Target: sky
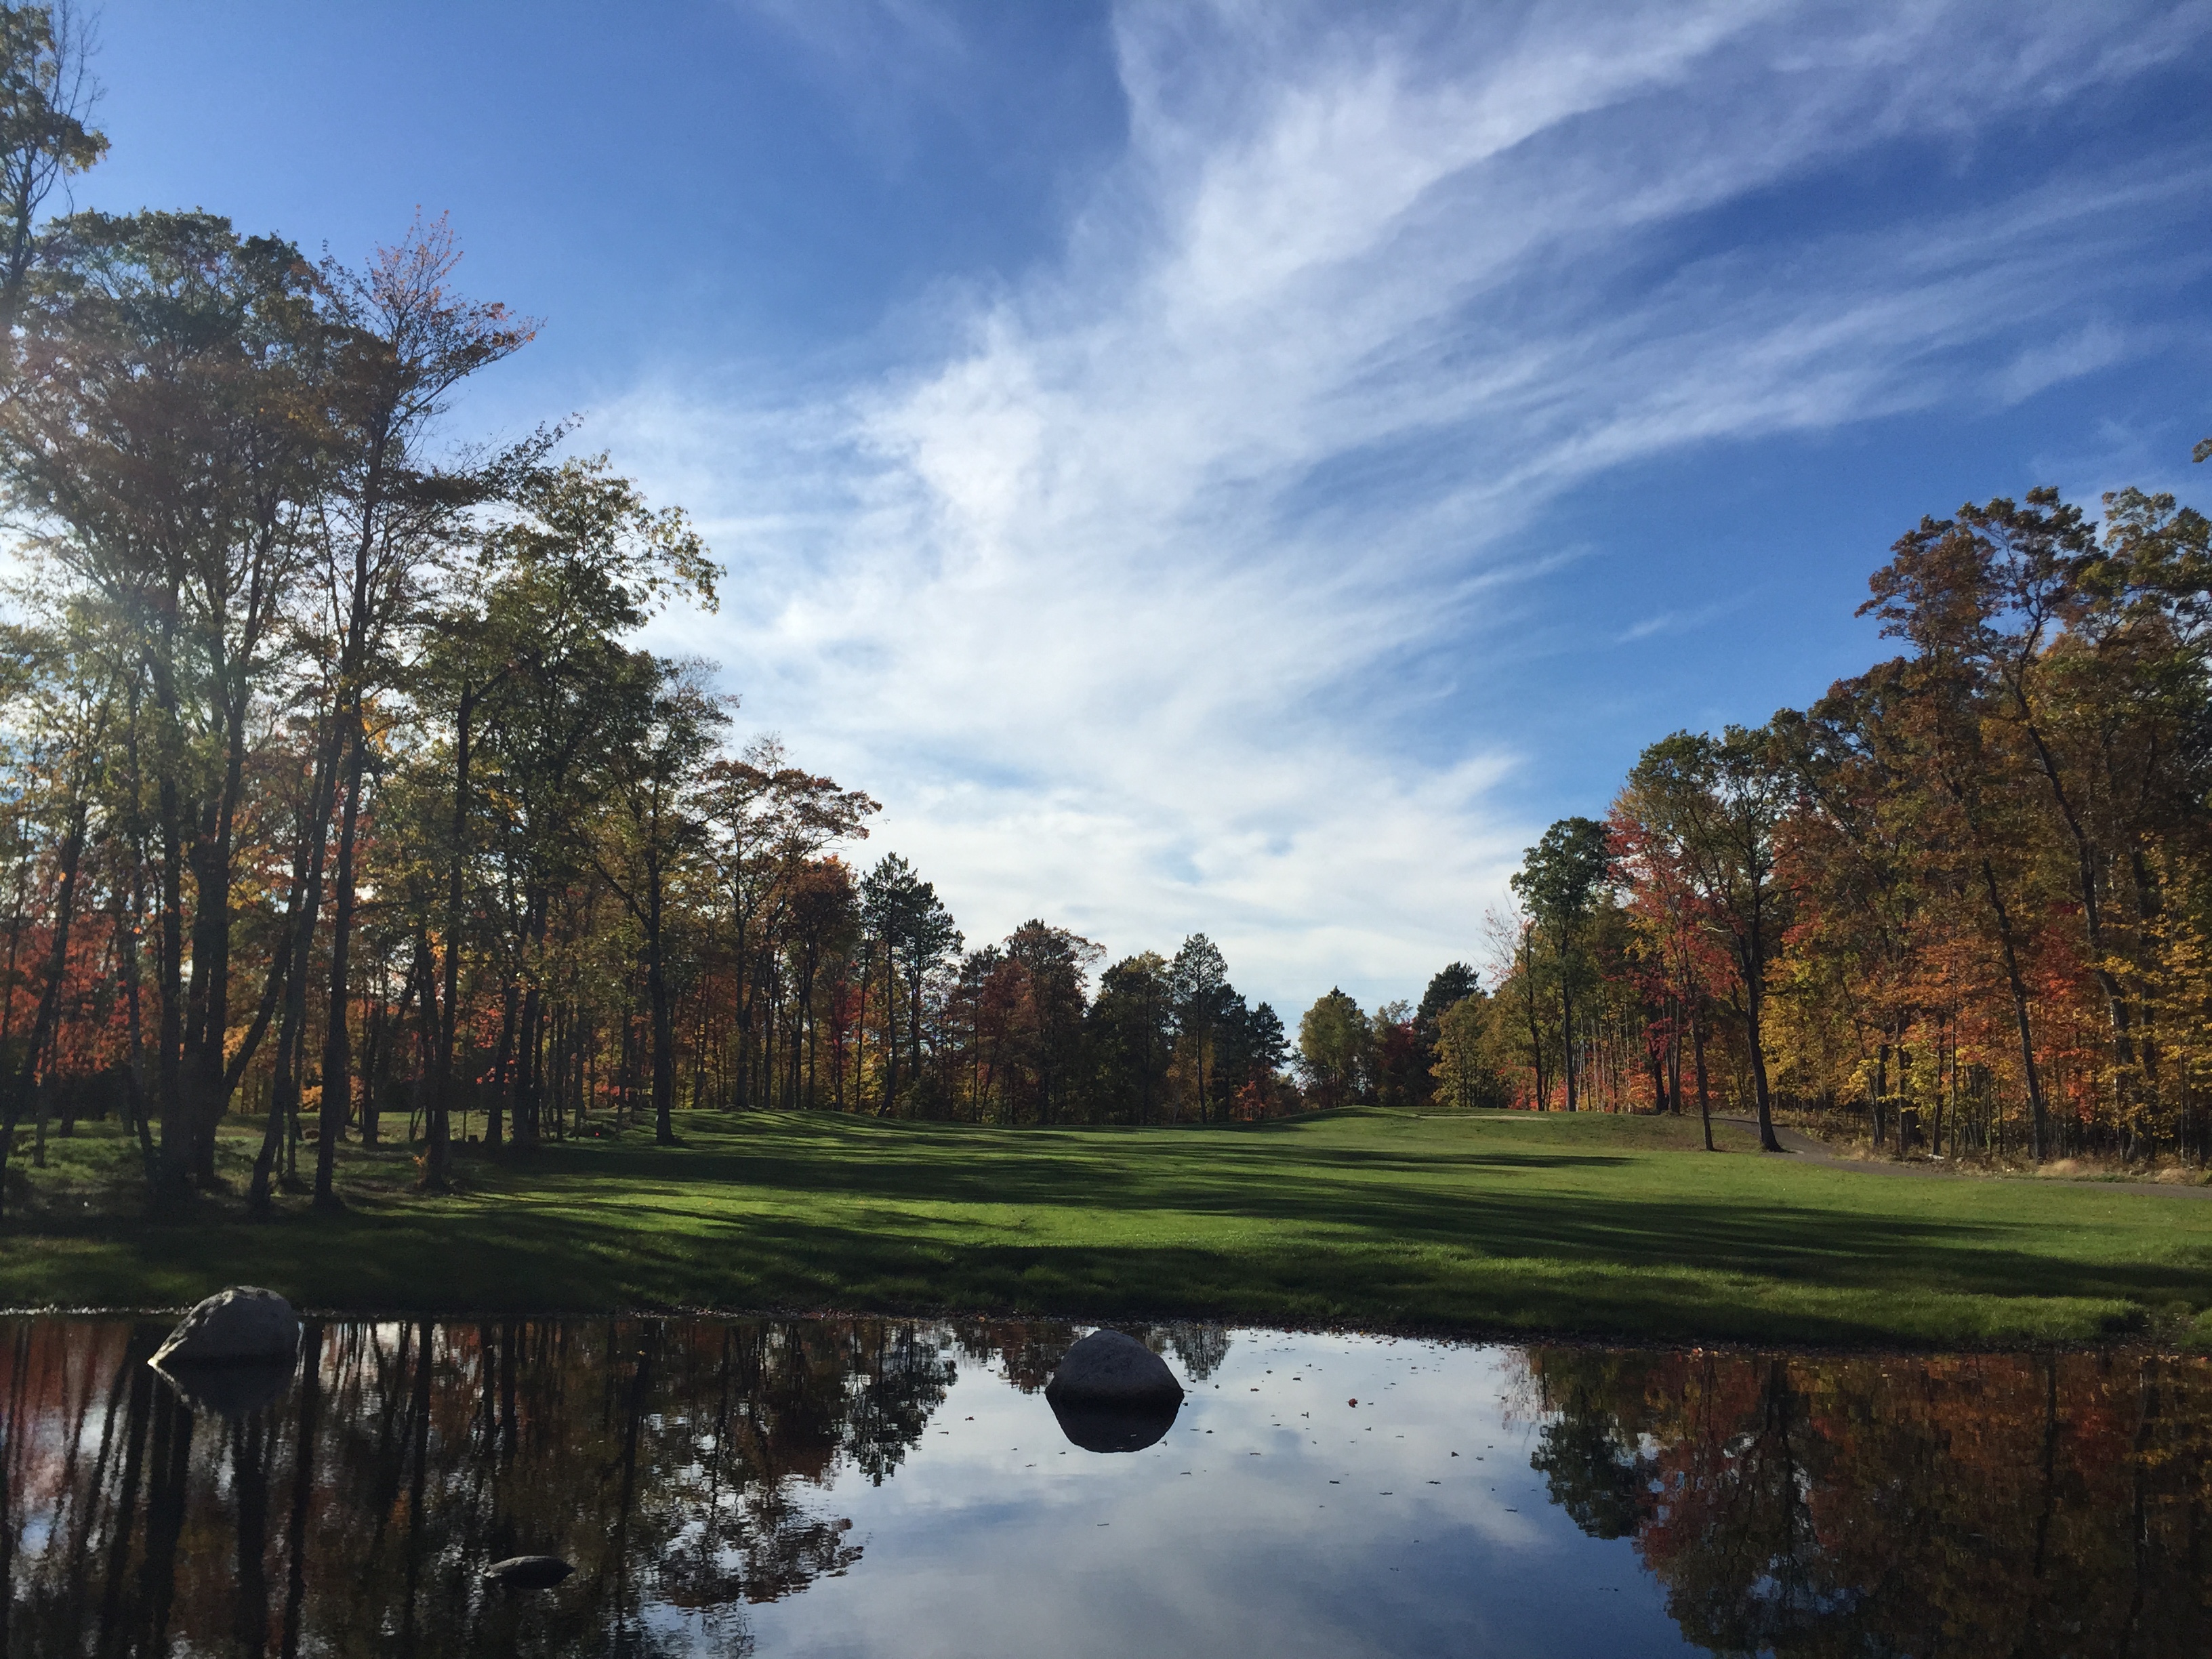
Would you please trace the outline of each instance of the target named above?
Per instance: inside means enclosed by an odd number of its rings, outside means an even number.
[[[1486,923],[1523,849],[1557,817],[1599,815],[1646,744],[1805,703],[1885,649],[1855,610],[1890,542],[1926,514],[2048,482],[2086,502],[2126,483],[2212,498],[2188,451],[2211,431],[2212,3],[1345,3],[1345,0],[658,0],[652,5],[105,0],[97,59],[111,157],[76,186],[82,207],[199,206],[350,261],[444,213],[465,246],[465,286],[544,320],[534,344],[471,386],[451,416],[454,439],[513,438],[551,418],[700,523],[725,568],[720,610],[661,618],[651,643],[714,660],[738,722],[884,805],[860,862],[898,850],[937,885],[974,946],[1041,915],[1121,954],[1212,935],[1239,987],[1294,1015],[1334,983],[1364,1001],[1414,998],[1443,963],[1486,958]]]

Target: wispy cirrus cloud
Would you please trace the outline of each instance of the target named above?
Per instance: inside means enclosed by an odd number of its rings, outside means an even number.
[[[726,615],[679,630],[724,660],[757,720],[888,802],[881,834],[935,878],[975,939],[1041,913],[1123,951],[1213,933],[1241,982],[1297,1006],[1335,981],[1364,995],[1400,994],[1478,942],[1480,915],[1535,829],[1498,803],[1518,757],[1480,659],[1575,599],[1542,520],[1550,505],[1595,477],[1668,453],[1970,399],[2012,400],[2146,347],[2134,298],[2155,276],[2128,258],[2143,215],[2199,211],[2212,191],[2212,150],[2004,174],[1940,207],[1823,211],[1816,180],[1872,145],[1912,141],[1966,158],[1990,125],[2095,94],[2205,40],[2204,7],[1799,7],[1771,3],[1397,9],[1377,13],[1227,3],[1124,6],[1114,34],[1130,118],[1127,150],[1070,220],[1064,255],[981,297],[936,296],[899,331],[905,355],[793,402],[728,399],[703,376],[665,375],[602,412],[598,428],[662,490],[695,503],[734,568]]]

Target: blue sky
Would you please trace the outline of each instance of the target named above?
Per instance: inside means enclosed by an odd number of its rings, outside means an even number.
[[[1482,921],[1524,847],[1556,816],[1600,811],[1640,747],[1674,728],[1759,719],[1871,661],[1878,643],[1851,612],[1888,543],[1924,513],[2050,481],[2083,498],[2130,481],[2212,499],[2186,453],[2210,433],[2212,8],[2203,4],[1301,4],[1293,0],[927,4],[920,0],[665,0],[655,5],[105,3],[99,64],[112,157],[78,187],[86,206],[199,205],[349,258],[401,233],[417,208],[453,215],[472,289],[546,319],[539,342],[470,392],[455,433],[508,434],[575,410],[580,439],[697,516],[729,570],[720,614],[667,619],[656,642],[715,658],[753,729],[886,804],[874,842],[912,856],[977,943],[1042,914],[1121,952],[1212,933],[1241,986],[1294,1012],[1333,982],[1373,1003],[1485,949]]]

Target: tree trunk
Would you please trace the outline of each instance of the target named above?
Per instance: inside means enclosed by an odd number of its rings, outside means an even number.
[[[883,1100],[883,1115],[894,1115],[897,1095],[899,1049],[896,1012],[896,994],[898,980],[894,957],[886,938],[884,947],[884,1009],[885,1037],[886,1073]]]
[[[508,1097],[520,992],[517,984],[511,977],[503,990],[501,1025],[493,1066],[493,1091],[486,1115],[485,1147],[494,1152],[502,1145],[501,1109]]]
[[[2008,988],[2011,994],[2031,1115],[2033,1161],[2039,1164],[2047,1156],[2049,1139],[2048,1116],[2035,1056],[2028,1006],[2028,995],[2018,963],[2014,935],[2009,914],[2002,898],[1991,861],[1985,856],[1980,862],[1987,895],[1998,927]]]
[[[454,797],[442,971],[442,1001],[438,1012],[435,1058],[428,1115],[422,1189],[444,1192],[449,1183],[451,1150],[451,1111],[454,1093],[454,1055],[459,1012],[459,969],[465,924],[465,876],[467,852],[467,820],[475,692],[465,690],[458,705]]]
[[[270,1208],[275,1163],[297,1108],[301,1054],[305,1041],[307,988],[314,929],[319,908],[333,787],[340,757],[327,740],[322,746],[295,862],[295,883],[283,963],[283,988],[277,1052],[262,1147],[258,1154],[249,1194],[249,1209],[261,1214]]]
[[[1561,997],[1563,1017],[1562,1033],[1564,1079],[1566,1111],[1571,1114],[1577,1111],[1577,1068],[1576,1063],[1571,993],[1568,983],[1566,964],[1562,961]]]
[[[653,1091],[656,1145],[675,1145],[672,1114],[675,1063],[672,1017],[663,961],[663,899],[661,875],[657,865],[647,868],[648,900],[647,984],[653,1033]]]
[[[1701,1012],[1692,1016],[1691,1025],[1692,1037],[1694,1071],[1705,1151],[1716,1151],[1712,1137],[1708,1074],[1705,1054],[1704,1019]]]
[[[225,771],[218,801],[203,817],[203,833],[191,854],[197,900],[193,928],[192,1024],[185,1042],[195,1120],[194,1148],[195,1177],[204,1188],[218,1184],[215,1164],[216,1133],[235,1085],[228,1051],[233,859],[236,812],[244,793],[246,699],[241,695],[228,695],[224,712]]]
[[[158,965],[161,999],[157,1076],[161,1127],[161,1142],[163,1184],[169,1191],[180,1191],[187,1183],[192,1165],[190,1119],[186,1111],[180,1067],[184,1027],[181,975],[183,942],[181,898],[183,856],[179,821],[181,806],[174,778],[164,776],[158,787],[162,848],[161,959]]]
[[[1783,1151],[1772,1125],[1769,1079],[1763,1050],[1761,998],[1755,994],[1747,999],[1747,1032],[1752,1069],[1761,1149],[1771,1153]]]
[[[343,1133],[350,1083],[350,1054],[348,1021],[349,998],[350,939],[356,906],[353,860],[365,765],[365,735],[358,704],[349,705],[345,716],[343,799],[334,880],[335,889],[329,1001],[322,1069],[313,1205],[323,1211],[342,1207],[333,1188],[335,1147]]]

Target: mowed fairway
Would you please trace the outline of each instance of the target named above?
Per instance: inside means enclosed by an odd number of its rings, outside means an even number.
[[[546,1147],[520,1168],[466,1163],[471,1192],[434,1200],[405,1193],[404,1154],[348,1155],[349,1212],[331,1218],[296,1210],[259,1225],[225,1213],[181,1225],[49,1211],[0,1235],[0,1301],[12,1306],[175,1306],[230,1281],[266,1284],[313,1308],[508,1314],[674,1307],[1170,1317],[1632,1338],[1943,1346],[2212,1334],[2212,1202],[2054,1182],[1899,1179],[1758,1154],[1744,1130],[1726,1128],[1721,1154],[1697,1151],[1695,1122],[1593,1115],[1436,1116],[1355,1112],[1259,1125],[1158,1130],[983,1128],[796,1114],[681,1115],[682,1146],[656,1149],[646,1136]],[[58,1143],[88,1160],[99,1142]]]

